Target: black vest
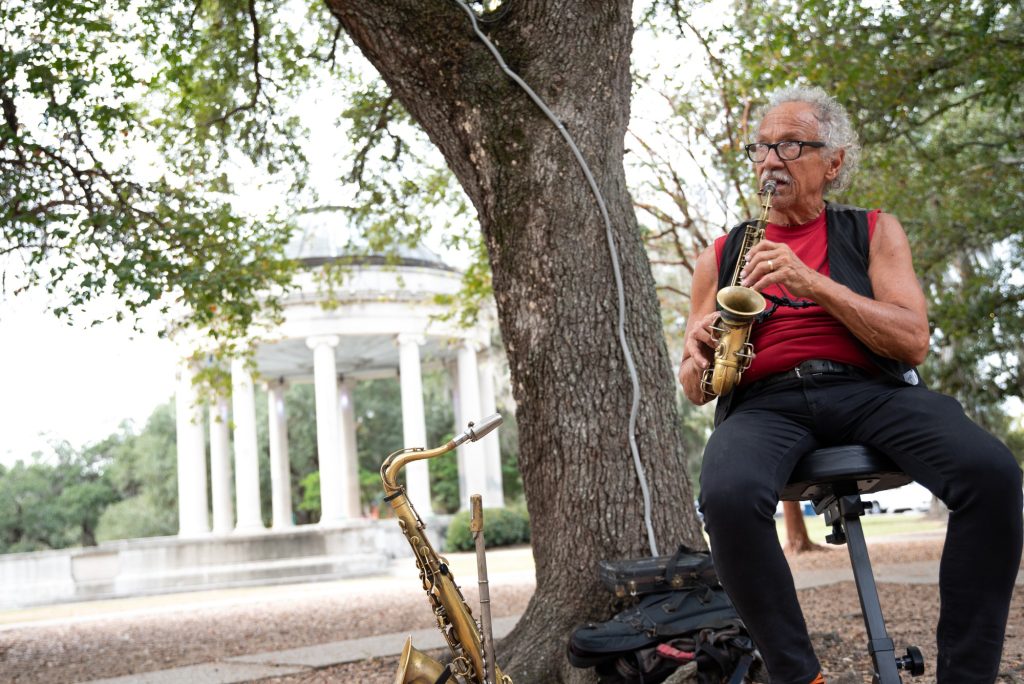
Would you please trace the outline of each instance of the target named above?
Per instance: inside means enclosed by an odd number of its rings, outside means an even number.
[[[869,247],[868,212],[863,209],[830,203],[826,203],[827,254],[830,278],[863,296],[873,298],[873,290],[868,273]],[[726,239],[719,268],[718,288],[730,285],[746,227],[754,221],[746,221],[734,227]],[[882,371],[901,382],[913,385],[922,384],[916,369],[904,363],[878,355],[865,347],[867,354]],[[734,392],[718,398],[715,416],[716,427],[728,415]]]

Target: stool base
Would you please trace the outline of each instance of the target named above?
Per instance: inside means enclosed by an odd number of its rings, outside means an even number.
[[[826,537],[829,543],[847,545],[868,637],[868,650],[873,661],[874,673],[873,681],[877,684],[903,684],[898,671],[903,670],[914,676],[924,673],[924,662],[920,650],[915,647],[909,647],[905,656],[897,657],[894,650],[894,645],[886,630],[860,518],[864,513],[864,505],[857,491],[856,483],[834,483],[830,494],[814,504],[817,513],[824,513],[826,524],[831,525],[833,532]]]

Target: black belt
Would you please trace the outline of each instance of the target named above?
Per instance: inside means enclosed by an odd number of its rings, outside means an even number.
[[[791,370],[771,375],[756,381],[747,387],[745,391],[760,390],[783,381],[821,375],[843,375],[861,378],[869,377],[869,373],[860,367],[822,359],[811,359],[803,362]]]

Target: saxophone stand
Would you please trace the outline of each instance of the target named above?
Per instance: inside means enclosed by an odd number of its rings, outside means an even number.
[[[495,684],[495,663],[492,620],[490,607],[489,586],[486,559],[482,502],[482,498],[480,494],[475,494],[470,497],[471,505],[471,516],[470,529],[474,538],[478,575],[478,586],[481,615],[481,624],[485,661],[485,677],[484,684]]]

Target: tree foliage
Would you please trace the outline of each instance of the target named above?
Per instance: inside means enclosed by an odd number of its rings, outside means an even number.
[[[704,48],[705,75],[690,83],[670,72],[660,90],[677,115],[661,135],[686,140],[689,157],[703,153],[699,174],[680,171],[681,161],[664,155],[662,140],[643,141],[641,160],[653,170],[653,180],[636,194],[652,198],[639,207],[653,222],[648,233],[660,239],[660,253],[669,253],[685,273],[695,254],[736,217],[746,216],[753,179],[740,148],[749,139],[751,116],[770,90],[787,85],[818,85],[836,96],[850,111],[866,152],[852,188],[834,200],[884,209],[900,217],[912,242],[916,268],[929,297],[933,352],[925,370],[930,386],[958,397],[981,423],[998,430],[1003,400],[1021,396],[1020,341],[1024,328],[1020,272],[1024,167],[1020,137],[1024,27],[1014,3],[922,0],[900,5],[809,0],[756,3],[739,0],[729,20],[710,22],[697,3],[664,3],[646,15],[653,31],[688,36]]]
[[[178,528],[176,422],[173,402],[169,402],[155,408],[143,428],[137,431],[128,423],[121,430],[96,444],[85,448],[86,452],[100,455],[105,466],[104,473],[118,492],[118,500],[103,511],[99,521],[97,541],[117,539],[172,535]]]
[[[119,431],[94,444],[76,448],[66,443],[55,444],[55,456],[44,460],[40,455],[18,461],[9,469],[0,469],[0,552],[29,551],[93,545],[106,540],[175,534],[177,530],[176,432],[173,404],[169,403],[156,408],[140,431],[127,422]]]
[[[118,494],[110,479],[103,471],[103,460],[96,452],[77,452],[65,443],[56,445],[54,462],[45,462],[38,455],[28,462],[19,461],[9,468],[0,468],[0,553],[34,551],[96,544],[97,528],[103,509],[118,499]]]
[[[109,314],[89,310],[88,304],[101,295],[114,295],[121,306],[109,316],[133,320],[153,310],[180,317],[224,340],[244,332],[258,316],[261,302],[272,315],[277,302],[269,291],[287,284],[292,265],[281,255],[291,228],[269,208],[256,220],[234,209],[229,201],[232,187],[212,139],[224,132],[220,121],[246,112],[201,107],[186,113],[180,107],[186,100],[191,108],[224,94],[202,91],[221,81],[189,82],[185,75],[199,63],[212,67],[211,56],[194,42],[167,44],[168,24],[195,22],[228,29],[225,16],[214,13],[223,3],[166,12],[136,14],[137,5],[125,2],[53,2],[38,0],[4,0],[0,35],[0,226],[3,291],[16,293],[41,285],[52,295],[54,313],[72,319],[77,313],[102,318]],[[288,146],[250,144],[239,147],[271,173]],[[188,97],[180,100],[158,91],[172,73]],[[217,64],[223,69],[239,61],[233,56]],[[248,141],[262,139],[250,125]],[[227,40],[226,30],[215,40]]]
[[[373,250],[418,242],[441,223],[451,243],[466,243],[475,258],[467,273],[467,293],[489,295],[490,283],[479,235],[469,227],[467,202],[436,152],[388,87],[362,64],[328,12],[312,9],[302,23],[296,6],[284,2],[76,3],[5,0],[0,47],[0,182],[4,287],[14,292],[40,283],[55,295],[54,311],[70,317],[99,294],[115,293],[124,307],[113,316],[136,315],[154,304],[166,311],[186,311],[191,321],[227,338],[252,324],[261,296],[288,281],[291,265],[281,258],[293,224],[261,205],[259,220],[238,206],[238,186],[263,176],[297,211],[340,210],[352,224],[351,247]],[[882,205],[904,218],[931,298],[937,356],[931,372],[941,385],[980,408],[1021,392],[1019,283],[1021,163],[1019,134],[1023,28],[1014,3],[917,1],[896,5],[810,0],[754,3],[738,0],[728,24],[700,23],[701,3],[653,2],[641,6],[644,29],[697,41],[707,49],[704,74],[653,84],[675,112],[659,140],[635,137],[635,191],[655,264],[678,270],[684,277],[665,276],[661,287],[668,305],[685,309],[687,271],[700,248],[746,208],[750,175],[735,159],[754,104],[773,86],[799,82],[824,85],[850,108],[866,143],[867,157],[858,184],[846,199]],[[345,200],[322,202],[309,186],[298,95],[313,81],[347,91],[339,119],[353,152],[338,177],[350,190]],[[651,87],[652,72],[640,72],[637,83]]]
[[[853,189],[844,199],[861,205],[880,206],[901,218],[912,242],[917,270],[930,301],[934,352],[927,368],[930,384],[961,399],[974,415],[992,428],[1000,421],[988,417],[1006,397],[1022,397],[1020,354],[1024,323],[1024,290],[1020,278],[1024,180],[1024,145],[1019,136],[1024,92],[1024,27],[1017,3],[988,0],[979,3],[921,0],[896,6],[812,1],[744,4],[737,44],[742,72],[752,90],[783,83],[821,84],[848,107],[862,136],[866,154]]]

